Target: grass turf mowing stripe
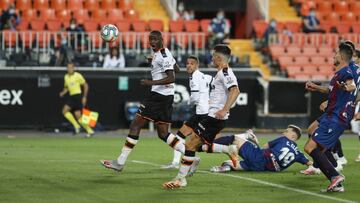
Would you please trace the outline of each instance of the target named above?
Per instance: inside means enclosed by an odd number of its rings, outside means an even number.
[[[300,193],[318,197],[326,199],[328,199],[340,202],[349,203],[357,203],[354,201],[348,200],[329,196],[316,193],[300,189],[298,189],[286,186],[279,184],[273,183],[252,178],[235,175],[220,173],[212,173],[208,171],[198,170],[196,171],[202,173],[203,173],[211,175],[220,176],[232,177],[233,178],[245,180],[252,182],[254,182],[260,184],[274,187]],[[162,165],[154,163],[136,160],[132,160],[131,162],[139,164],[154,166],[158,167]]]

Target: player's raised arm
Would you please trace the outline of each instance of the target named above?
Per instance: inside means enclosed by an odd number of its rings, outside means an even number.
[[[328,87],[318,85],[314,83],[309,81],[309,83],[308,81],[305,85],[305,89],[312,92],[318,92],[326,94],[329,92]]]

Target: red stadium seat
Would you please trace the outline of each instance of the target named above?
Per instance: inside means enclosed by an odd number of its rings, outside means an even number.
[[[335,12],[332,12],[328,13],[325,17],[326,21],[329,22],[334,23],[338,23],[340,20],[339,14]]]
[[[326,58],[326,62],[327,64],[332,66],[334,63],[334,57],[332,56],[330,56]]]
[[[51,6],[52,9],[57,10],[65,10],[66,8],[66,0],[50,0]]]
[[[149,29],[152,30],[156,30],[163,31],[164,27],[164,24],[162,20],[152,19],[148,21]]]
[[[344,13],[348,12],[348,5],[346,1],[338,1],[334,2],[334,11],[341,14]]]
[[[71,18],[70,11],[68,10],[57,10],[56,9],[55,14],[57,18],[58,19],[62,22],[69,22]]]
[[[285,25],[287,29],[293,33],[297,33],[301,32],[301,23],[299,22],[286,22]]]
[[[318,73],[317,66],[311,65],[304,65],[302,68],[304,73],[313,74],[314,74]]]
[[[95,10],[99,9],[100,8],[99,3],[99,1],[97,0],[85,0],[84,3],[84,8],[92,11]]]
[[[303,55],[306,56],[312,56],[317,55],[317,49],[315,47],[305,46],[307,47],[303,47],[302,52]]]
[[[20,25],[19,23],[16,27],[16,30],[21,31],[28,30],[29,28],[29,20],[25,19],[23,19],[22,21],[21,19]]]
[[[199,32],[201,33],[194,33],[191,35],[191,39],[192,43],[196,49],[201,49],[205,48],[206,44],[206,33],[202,32],[204,33]]]
[[[316,65],[322,65],[326,64],[325,59],[325,57],[319,56],[312,56],[311,59],[311,64]]]
[[[331,28],[333,28],[335,24],[330,22],[331,21],[323,21],[322,23],[321,21],[320,28],[322,29],[326,32],[330,32]]]
[[[126,20],[119,20],[121,21],[117,21],[116,24],[117,27],[120,32],[128,32],[130,31],[130,27],[131,27],[130,21]]]
[[[349,10],[354,13],[359,13],[360,11],[360,1],[353,1],[355,2],[351,2],[349,5]]]
[[[184,27],[184,21],[180,20],[176,21],[170,21],[170,26],[169,24],[170,30],[170,32],[182,32]]]
[[[356,16],[353,14],[355,13],[350,12],[343,14],[341,17],[342,21],[350,23],[356,22]]]
[[[263,37],[266,30],[268,26],[268,23],[264,21],[260,20],[262,21],[253,21],[253,27],[257,38],[261,38]]]
[[[360,23],[355,23],[357,24],[352,24],[352,29],[353,33],[360,34]]]
[[[45,28],[45,21],[43,20],[33,20],[30,22],[31,30],[36,31],[43,31]]]
[[[290,65],[294,65],[293,57],[287,56],[280,56],[278,60],[279,60],[280,68],[281,70],[285,70],[285,66],[286,67]]]
[[[330,48],[334,48],[337,47],[339,39],[339,35],[334,33],[326,33],[325,36],[325,43],[326,45],[332,47]]]
[[[311,76],[312,80],[317,81],[324,81],[328,80],[328,79],[327,75],[321,74],[314,74]]]
[[[17,32],[13,31],[3,30],[2,32],[2,36],[5,43],[5,46],[8,47],[15,47],[16,43],[17,35],[18,37]],[[18,39],[19,41],[19,38]]]
[[[22,10],[20,11],[21,15],[21,18],[25,20],[31,20],[36,18],[36,11],[32,9],[25,9],[27,10]]]
[[[108,20],[113,21],[122,20],[123,18],[123,11],[119,9],[110,9],[112,10],[108,10]]]
[[[31,4],[31,0],[17,0],[16,3],[16,9],[21,10],[31,9],[32,8]]]
[[[291,66],[287,66],[286,69],[287,73],[289,77],[293,77],[298,74],[302,73],[301,68],[302,67],[298,66],[290,65]]]
[[[175,33],[175,40],[178,46],[180,46],[182,48],[188,48],[189,44],[189,35],[187,33],[181,32],[177,32],[179,33]]]
[[[9,5],[15,5],[15,0],[1,0],[0,3],[0,11],[1,9],[4,10],[8,9]]]
[[[97,21],[91,20],[87,20],[89,21],[85,21],[83,24],[85,31],[90,32],[94,32],[99,30],[99,25]]]
[[[91,11],[91,18],[95,20],[102,21],[107,20],[106,11],[102,9],[95,9]]]
[[[68,0],[67,8],[73,11],[76,10],[83,9],[83,0],[70,0],[69,2]]]
[[[49,8],[49,1],[47,0],[34,0],[33,8],[38,10],[42,9],[46,9]]]
[[[146,21],[142,20],[134,20],[136,21],[132,21],[132,27],[135,32],[145,32],[147,27],[147,25]]]
[[[341,34],[348,33],[350,32],[351,24],[347,23],[346,23],[342,22],[344,23],[339,23],[336,27],[338,33]]]
[[[122,35],[122,40],[125,47],[128,48],[132,49],[136,47],[136,42],[137,42],[135,33],[131,32],[127,32],[129,33],[124,33],[124,35]]]
[[[41,10],[40,11],[40,19],[45,20],[52,20],[56,19],[55,14],[55,10],[51,9],[43,9]]]
[[[20,34],[20,38],[23,46],[27,48],[32,46],[32,45],[35,40],[35,36],[33,31],[25,31],[21,33]]]
[[[327,75],[331,74],[335,71],[334,70],[333,66],[325,65],[321,65],[317,68],[320,70],[318,71]]]
[[[275,46],[270,46],[269,49],[270,52],[273,60],[278,60],[279,57],[282,56],[286,55],[284,46],[279,46],[273,45]]]
[[[115,0],[101,0],[101,8],[104,9],[111,9],[116,8],[116,4]]]
[[[301,55],[301,51],[300,47],[296,46],[289,46],[291,47],[287,47],[287,53],[285,53],[289,56],[297,56]]]
[[[133,1],[125,0],[119,0],[119,8],[125,10],[129,10],[134,8]]]
[[[129,20],[135,20],[139,19],[139,14],[136,10],[132,9],[128,10],[127,9],[124,13],[124,18],[128,19]]]
[[[190,32],[198,32],[199,30],[199,21],[197,20],[188,20],[190,21],[185,21],[184,23],[185,27],[185,31]]]
[[[334,51],[333,53],[333,49],[327,46],[323,46],[325,47],[319,47],[319,56],[321,56],[325,57],[333,55]]]
[[[90,19],[89,18],[88,10],[82,9],[80,10],[73,11],[73,15],[75,19],[76,19],[78,24],[81,24]]]
[[[331,2],[327,1],[322,1],[318,3],[318,6],[317,11],[321,13],[328,13],[332,11],[332,6]]]
[[[323,44],[324,35],[319,33],[312,33],[307,35],[308,37],[308,41],[309,45],[314,46],[318,46]]]
[[[50,31],[60,31],[61,29],[61,23],[62,25],[61,21],[57,20],[50,20],[46,22],[47,26],[47,29]]]
[[[304,81],[310,80],[311,79],[311,75],[303,73],[302,74],[298,74],[294,76],[294,79]]]
[[[206,32],[207,33],[209,29],[209,26],[211,22],[211,19],[202,19],[201,21],[200,19],[200,24],[201,30],[202,32]]]
[[[309,57],[305,56],[298,56],[296,57],[295,58],[295,62],[294,64],[302,66],[310,64],[309,63]]]

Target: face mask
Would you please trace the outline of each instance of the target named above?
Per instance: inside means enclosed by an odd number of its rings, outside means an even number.
[[[216,16],[218,17],[217,18],[220,20],[224,18],[225,17],[221,14],[220,14]]]
[[[270,26],[275,28],[276,26],[276,22],[272,22],[271,21]]]
[[[179,5],[178,9],[180,12],[184,11],[184,7],[180,5]]]
[[[62,39],[61,43],[62,45],[66,45],[67,41],[66,39]]]
[[[10,9],[9,12],[10,14],[14,14],[15,12],[15,10],[14,9]]]
[[[315,12],[310,12],[310,16],[315,17],[316,16]]]
[[[77,28],[76,27],[76,25],[74,24],[70,24],[70,28],[73,29]]]

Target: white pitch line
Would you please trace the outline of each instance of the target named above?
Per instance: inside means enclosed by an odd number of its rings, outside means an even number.
[[[269,182],[260,180],[258,179],[252,178],[236,175],[220,173],[212,173],[208,171],[198,170],[196,171],[202,173],[203,173],[211,175],[220,176],[232,177],[233,178],[245,180],[252,182],[254,182],[260,184],[274,187],[291,191],[300,193],[314,196],[326,199],[328,199],[340,202],[351,203],[357,203],[356,201],[348,200],[320,194],[300,189],[298,189],[286,186],[279,184]],[[141,164],[159,167],[161,165],[154,163],[136,160],[132,160],[131,162]]]

